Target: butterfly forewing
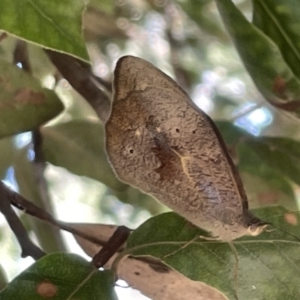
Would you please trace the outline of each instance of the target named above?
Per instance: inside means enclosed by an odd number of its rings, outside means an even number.
[[[139,58],[127,56],[120,59],[116,66],[114,84],[114,96],[111,115],[106,125],[106,145],[108,155],[116,173],[121,180],[150,194],[199,227],[212,232],[216,222],[225,225],[239,224],[243,226],[243,214],[247,206],[247,200],[238,175],[224,147],[224,143],[211,120],[199,109],[194,106],[188,96],[173,80],[151,64]]]

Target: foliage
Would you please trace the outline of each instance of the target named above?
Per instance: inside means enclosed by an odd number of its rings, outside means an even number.
[[[55,299],[70,299],[74,298],[79,299],[112,300],[117,299],[115,294],[112,288],[114,284],[114,277],[111,271],[100,271],[81,258],[73,254],[57,253],[53,253],[39,260],[10,283],[6,289],[2,292],[1,297],[4,299],[31,299],[36,300],[48,298]]]
[[[241,299],[300,299],[298,285],[299,277],[299,215],[289,213],[286,209],[298,209],[297,198],[300,188],[300,148],[298,124],[300,113],[300,72],[299,68],[300,46],[298,0],[245,0],[235,4],[232,0],[166,1],[141,0],[113,1],[85,0],[51,1],[5,1],[1,4],[0,17],[0,144],[1,148],[0,167],[1,178],[13,184],[20,194],[50,213],[54,213],[56,200],[69,183],[64,177],[73,178],[72,189],[80,182],[88,181],[80,201],[93,203],[100,219],[128,225],[140,220],[141,213],[158,214],[166,209],[149,196],[117,180],[107,159],[104,148],[103,123],[104,105],[93,92],[95,87],[108,99],[112,96],[110,86],[115,61],[124,54],[140,56],[152,62],[164,71],[172,75],[194,100],[214,118],[240,171],[249,199],[250,207],[256,207],[255,214],[279,229],[251,238],[242,238],[233,243],[238,259],[229,244],[206,240],[189,241],[203,232],[175,214],[170,212],[150,218],[132,233],[124,247],[100,271],[78,256],[55,251],[65,250],[61,237],[57,230],[24,214],[19,216],[28,232],[36,234],[39,245],[47,254],[11,281],[0,293],[0,299],[45,299],[49,296],[35,292],[41,282],[55,292],[51,299],[117,299],[114,289],[116,274],[148,296],[158,299],[159,282],[153,283],[155,273],[166,278],[172,274],[178,281],[187,279],[186,288],[195,295],[200,295],[193,281],[215,287],[218,291],[202,284],[200,289],[204,299],[233,299],[236,295]],[[182,299],[188,292],[176,290],[176,284],[163,299]],[[58,53],[61,63],[71,57],[70,72],[66,73],[49,49]],[[99,238],[100,231],[90,231],[81,224],[76,228]],[[89,248],[98,243],[80,245],[91,256],[97,253]],[[1,268],[0,289],[6,285],[5,268]],[[59,186],[49,174],[53,170],[61,177]],[[30,143],[22,141],[25,132],[31,132]],[[110,231],[99,239],[107,242],[112,235]],[[147,275],[143,277],[135,266],[137,262]],[[20,53],[20,41],[25,44],[27,50]],[[265,111],[264,122],[259,123],[259,116]],[[149,260],[149,256],[159,259],[165,264]],[[123,273],[121,258],[128,267]],[[91,63],[95,75],[90,72],[87,62]],[[127,219],[123,217],[124,207],[128,210]],[[92,192],[95,184],[101,193]],[[240,58],[236,57],[231,40]],[[83,71],[71,73],[77,67]]]

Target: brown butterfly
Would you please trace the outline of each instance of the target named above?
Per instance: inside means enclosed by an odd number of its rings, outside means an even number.
[[[247,234],[255,236],[262,232],[268,224],[252,215],[248,208],[248,201],[239,175],[227,151],[225,144],[219,131],[211,119],[192,102],[187,94],[168,76],[145,60],[131,56],[125,56],[118,61],[114,75],[114,92],[111,115],[105,126],[106,134],[106,149],[111,163],[117,175],[122,181],[138,188],[154,197],[197,226],[211,233],[212,237],[224,241],[230,241]]]

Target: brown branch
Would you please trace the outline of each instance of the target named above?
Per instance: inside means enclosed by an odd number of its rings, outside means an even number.
[[[131,230],[124,226],[119,226],[114,233],[109,239],[107,242],[93,258],[92,263],[98,268],[99,268],[105,265],[114,254],[118,252],[121,246],[125,243],[131,232]]]
[[[22,251],[22,257],[30,256],[36,260],[40,258],[46,254],[30,240],[28,236],[27,232],[23,225],[14,211],[11,207],[10,203],[15,193],[9,189],[3,182],[0,182],[0,210],[5,217],[10,227],[14,233],[21,247]]]
[[[37,206],[33,203],[27,200],[19,194],[13,191],[9,190],[11,194],[10,193],[10,198],[11,204],[28,214],[48,223],[61,229],[69,232],[95,244],[106,248],[101,252],[101,249],[99,252],[99,256],[97,259],[96,256],[93,260],[99,261],[98,265],[100,265],[108,259],[110,255],[118,251],[118,252],[123,251],[124,248],[122,246],[125,242],[129,235],[132,230],[124,226],[120,226],[109,240],[102,240],[94,236],[85,233],[81,231],[76,229],[64,222],[54,219],[53,216]],[[142,261],[148,264],[154,270],[158,272],[163,273],[168,272],[169,268],[156,259],[148,257],[142,257],[138,258],[134,258],[134,259]]]
[[[100,79],[96,80],[90,69],[82,62],[78,60],[71,56],[61,53],[50,50],[45,50],[45,51],[54,65],[56,66],[58,70],[62,75],[78,93],[82,95],[86,100],[93,108],[96,112],[100,119],[104,122],[106,122],[109,116],[110,112],[110,99],[108,95],[101,89],[102,84]]]
[[[27,200],[22,196],[19,194],[15,192],[11,191],[11,195],[10,200],[12,204],[16,207],[21,210],[23,210],[28,214],[59,228],[66,231],[79,236],[89,241],[98,245],[102,246],[106,245],[107,241],[100,240],[99,238],[96,238],[76,229],[64,222],[56,220],[53,216],[33,203]]]

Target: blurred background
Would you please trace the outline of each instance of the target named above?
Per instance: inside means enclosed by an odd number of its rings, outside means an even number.
[[[173,78],[191,97],[198,106],[215,120],[223,133],[232,156],[240,169],[251,207],[259,207],[266,204],[284,204],[287,208],[297,209],[300,191],[292,180],[282,177],[260,158],[255,157],[257,148],[236,147],[243,139],[260,138],[266,136],[279,136],[298,138],[294,120],[281,111],[275,110],[263,99],[245,70],[234,47],[222,24],[214,0],[179,0],[175,1],[153,0],[90,0],[83,15],[84,34],[93,72],[100,80],[99,86],[110,96],[115,64],[120,57],[128,54],[141,57],[151,62]],[[36,167],[33,162],[35,154],[32,143],[32,133],[28,132],[11,137],[1,139],[0,175],[7,184],[27,198],[55,215],[58,219],[68,222],[98,223],[124,225],[134,229],[151,216],[169,210],[148,196],[119,182],[112,173],[104,153],[102,124],[95,112],[82,96],[60,75],[41,48],[30,44],[27,49],[33,76],[41,80],[43,86],[55,90],[65,107],[64,111],[42,128],[44,157],[43,174],[48,195],[42,193]],[[18,211],[21,219],[26,226],[31,238],[48,252],[66,250],[85,255],[70,234],[57,232],[47,225]],[[5,271],[6,277],[10,280],[32,263],[33,259],[20,257],[20,249],[4,218],[0,214],[0,264]],[[7,37],[0,44],[0,56],[12,60],[16,42],[15,37]],[[130,288],[116,287],[120,299],[148,299]],[[234,1],[247,17],[251,19],[251,0]],[[126,286],[126,282],[120,282],[120,286]]]

